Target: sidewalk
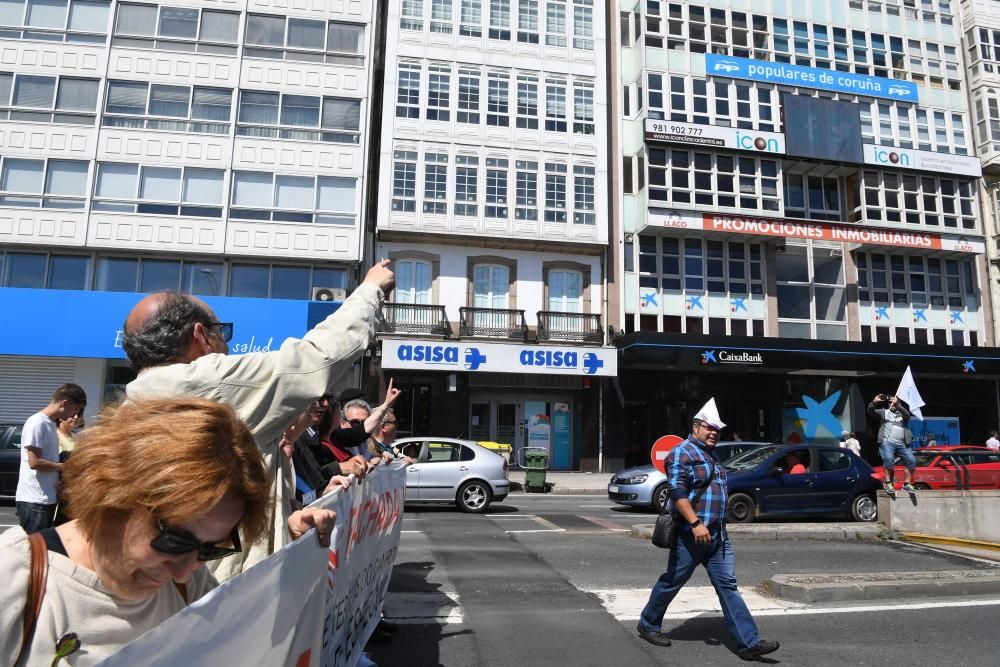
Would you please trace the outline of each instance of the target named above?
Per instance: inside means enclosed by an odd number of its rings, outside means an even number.
[[[546,471],[546,483],[550,489],[549,493],[555,495],[607,495],[607,486],[613,473],[570,472],[560,472]],[[524,484],[526,474],[524,470],[511,470],[508,476],[511,483],[511,493],[524,493]]]

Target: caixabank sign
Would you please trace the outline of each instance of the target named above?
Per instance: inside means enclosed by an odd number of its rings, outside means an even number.
[[[382,341],[382,367],[386,369],[431,370],[600,376],[617,376],[617,350],[613,348],[575,348],[535,345],[519,345],[471,342],[437,342],[386,339]]]
[[[721,365],[742,366],[764,366],[764,356],[762,352],[757,352],[742,350],[714,349],[707,349],[701,352],[701,364],[707,366]]]

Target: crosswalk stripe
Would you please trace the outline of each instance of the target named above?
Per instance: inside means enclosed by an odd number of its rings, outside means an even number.
[[[452,591],[414,592],[413,593],[391,592],[387,595],[383,608],[384,617],[393,623],[415,625],[440,624],[459,624],[464,622],[464,617],[457,592]]]
[[[631,530],[624,526],[603,518],[589,515],[580,515],[581,518],[608,529],[616,531],[626,531]]]

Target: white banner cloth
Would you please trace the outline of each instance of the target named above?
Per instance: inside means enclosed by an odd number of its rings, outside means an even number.
[[[915,384],[910,367],[908,365],[896,393],[896,397],[906,402],[912,415],[918,419],[923,420],[921,408],[926,405],[919,393]]]
[[[139,664],[196,665],[246,665],[307,667],[354,667],[380,616],[399,542],[406,473],[403,463],[380,467],[348,489],[335,491],[312,504],[338,512],[330,549],[321,548],[313,531],[198,600],[165,623],[148,632],[99,664],[103,667],[131,666]]]

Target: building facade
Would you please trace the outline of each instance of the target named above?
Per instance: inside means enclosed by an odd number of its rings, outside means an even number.
[[[589,0],[490,0],[407,0],[388,2],[376,254],[394,260],[398,288],[384,310],[380,368],[405,390],[397,412],[402,434],[453,435],[512,444],[516,452],[529,445],[549,447],[554,469],[594,469],[600,466],[601,376],[611,373],[616,357],[604,345],[605,261],[608,240],[607,81],[604,7]]]
[[[732,431],[747,439],[836,441],[842,430],[856,431],[871,448],[874,435],[863,408],[877,392],[894,392],[904,369],[911,365],[928,408],[919,430],[977,443],[998,420],[994,339],[984,208],[977,186],[982,174],[963,69],[963,43],[955,3],[936,1],[808,0],[804,2],[719,0],[712,2],[648,2],[622,6],[618,17],[621,191],[615,235],[621,247],[622,304],[617,314],[620,400],[606,404],[610,429],[623,433],[617,452],[609,441],[606,454],[630,464],[645,460],[649,443],[662,433],[684,433],[693,411],[714,394]]]
[[[152,3],[91,0],[27,0],[5,4],[0,32],[2,107],[0,129],[0,299],[14,327],[0,339],[0,421],[18,421],[39,408],[59,383],[76,380],[87,389],[92,410],[133,376],[121,357],[120,328],[130,307],[144,292],[176,288],[207,297],[222,320],[236,322],[232,352],[275,347],[288,335],[300,335],[323,308],[308,304],[312,298],[336,302],[355,284],[365,248],[364,227],[375,50],[374,6],[351,0],[332,0],[294,6],[262,0]]]

